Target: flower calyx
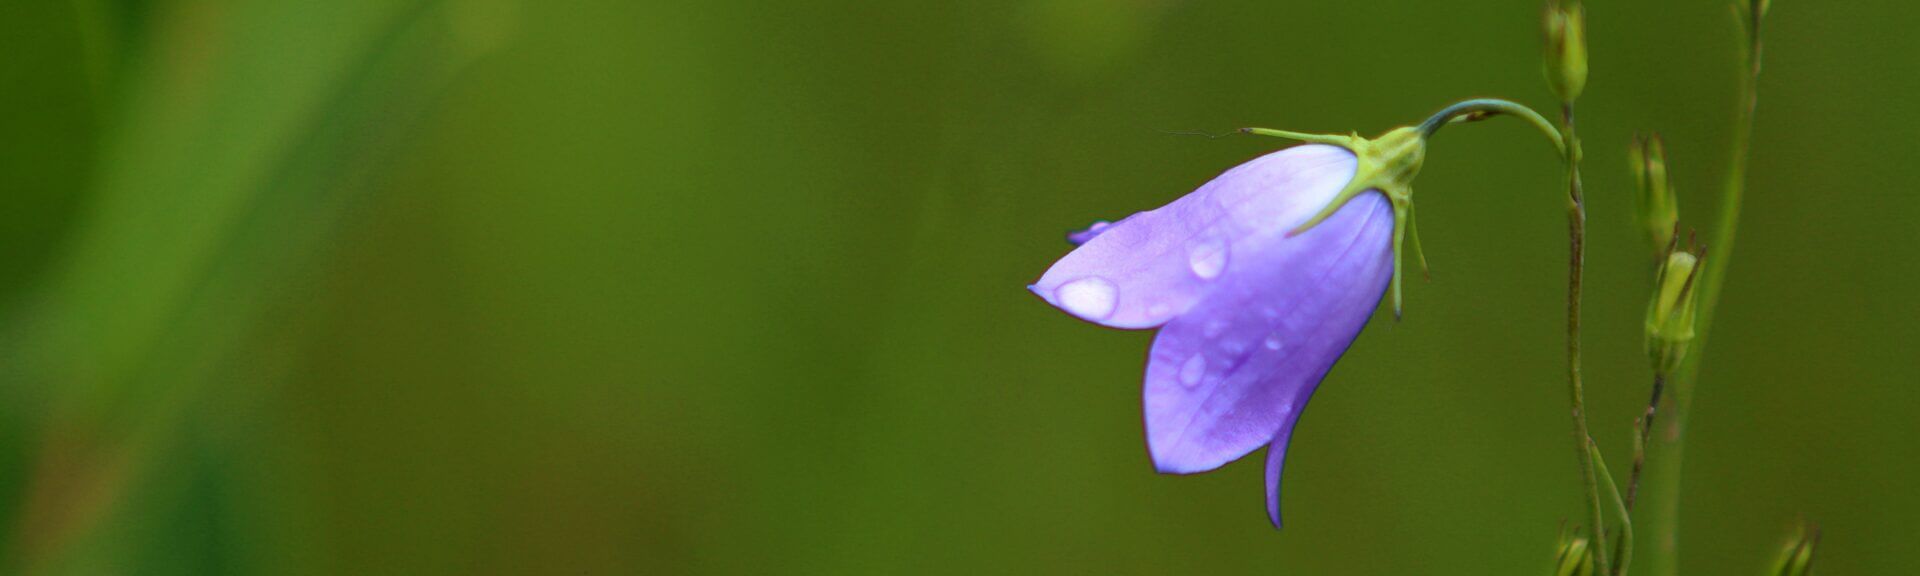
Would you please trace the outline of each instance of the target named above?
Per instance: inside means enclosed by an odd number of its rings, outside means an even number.
[[[1401,314],[1402,272],[1401,257],[1404,240],[1413,226],[1412,182],[1419,173],[1425,158],[1427,132],[1417,127],[1408,126],[1394,129],[1372,140],[1357,135],[1332,135],[1310,134],[1260,128],[1241,129],[1246,133],[1288,138],[1306,142],[1338,146],[1348,149],[1356,155],[1357,165],[1353,178],[1328,204],[1302,224],[1286,233],[1291,237],[1306,232],[1337,212],[1353,199],[1369,191],[1378,191],[1390,201],[1395,215],[1393,241],[1394,267],[1392,277],[1393,310],[1397,320]],[[1414,232],[1413,249],[1420,260],[1423,274],[1427,266]]]

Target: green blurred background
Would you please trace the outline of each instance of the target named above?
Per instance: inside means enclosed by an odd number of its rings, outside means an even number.
[[[0,5],[0,565],[10,572],[73,574],[787,574],[1545,574],[1560,525],[1583,520],[1560,369],[1564,243],[1558,162],[1532,132],[1513,120],[1449,130],[1434,143],[1420,184],[1423,237],[1435,281],[1409,284],[1406,321],[1373,323],[1322,390],[1294,440],[1286,484],[1287,530],[1266,526],[1258,459],[1192,478],[1154,475],[1143,449],[1137,386],[1150,333],[1098,330],[1044,306],[1022,288],[1067,249],[1063,231],[1161,204],[1279,141],[1167,135],[1248,125],[1375,134],[1468,96],[1502,96],[1545,107],[1536,2],[1040,0],[965,3],[424,0],[13,0]],[[1682,510],[1686,574],[1755,574],[1802,519],[1826,530],[1818,564],[1828,574],[1898,574],[1912,567],[1919,468],[1915,282],[1920,54],[1913,3],[1781,1],[1774,7],[1746,218],[1694,415]],[[1716,203],[1737,80],[1737,30],[1725,1],[1591,1],[1592,81],[1582,104],[1591,218],[1586,374],[1596,435],[1620,470],[1649,377],[1639,339],[1647,281],[1624,146],[1636,129],[1666,132],[1686,221],[1705,228]]]

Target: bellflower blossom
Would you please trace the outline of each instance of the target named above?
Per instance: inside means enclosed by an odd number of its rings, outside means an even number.
[[[1279,478],[1289,437],[1311,394],[1371,317],[1392,277],[1395,213],[1384,193],[1360,194],[1306,232],[1289,234],[1332,203],[1354,178],[1358,160],[1351,150],[1334,145],[1308,144],[1274,152],[1234,168],[1173,203],[1071,236],[1082,244],[1050,268],[1030,289],[1051,304],[1086,321],[1123,329],[1161,328],[1153,343],[1145,377],[1144,404],[1149,452],[1158,471],[1184,474],[1211,470],[1268,445],[1266,480],[1269,518],[1278,526]]]
[[[1068,235],[1077,248],[1055,263],[1029,289],[1048,303],[1088,322],[1119,329],[1159,329],[1149,353],[1142,402],[1149,453],[1156,468],[1163,473],[1187,474],[1210,471],[1267,445],[1266,486],[1268,518],[1279,528],[1280,477],[1290,436],[1313,392],[1367,323],[1390,286],[1396,318],[1400,310],[1400,246],[1413,227],[1412,182],[1424,163],[1426,140],[1445,125],[1505,114],[1525,118],[1565,151],[1559,132],[1534,111],[1504,100],[1476,99],[1450,105],[1416,127],[1400,127],[1374,139],[1250,128],[1242,132],[1308,141],[1236,166],[1168,205]]]

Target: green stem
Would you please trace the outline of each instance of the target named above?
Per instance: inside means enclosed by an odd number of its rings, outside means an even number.
[[[1532,109],[1514,102],[1497,99],[1472,99],[1453,104],[1432,115],[1420,125],[1419,129],[1423,137],[1429,138],[1441,128],[1450,123],[1476,121],[1495,115],[1504,114],[1518,117],[1526,121],[1545,135],[1562,155],[1566,155],[1566,145],[1561,133],[1544,117]]]
[[[1716,264],[1707,268],[1701,282],[1694,341],[1689,354],[1683,361],[1675,381],[1673,413],[1659,434],[1662,444],[1658,466],[1662,471],[1657,483],[1650,487],[1661,501],[1651,529],[1657,546],[1653,573],[1657,576],[1671,576],[1678,573],[1677,546],[1679,501],[1686,425],[1695,394],[1699,370],[1736,238],[1758,96],[1758,82],[1762,63],[1761,18],[1755,17],[1751,22],[1745,48],[1744,70],[1730,144],[1730,154],[1723,193],[1719,222],[1707,256]]]
[[[1585,413],[1583,384],[1581,378],[1581,311],[1584,263],[1585,213],[1579,166],[1581,156],[1572,102],[1562,103],[1562,128],[1556,130],[1549,121],[1529,108],[1509,101],[1490,99],[1475,99],[1454,104],[1431,116],[1418,129],[1428,138],[1442,127],[1458,121],[1474,121],[1498,114],[1514,115],[1526,120],[1549,138],[1561,153],[1567,166],[1569,243],[1567,314],[1567,364],[1569,392],[1576,444],[1593,533],[1592,547],[1597,568],[1600,574],[1612,574],[1606,541],[1607,534],[1595,464],[1599,457],[1593,446]],[[1630,527],[1624,537],[1631,539]],[[1630,557],[1629,544],[1625,556]],[[1611,476],[1606,479],[1611,487]]]
[[[1581,312],[1584,260],[1585,214],[1579,166],[1581,154],[1576,129],[1573,103],[1567,102],[1562,105],[1562,128],[1568,185],[1569,256],[1567,308],[1567,369],[1572,418],[1582,477],[1587,495],[1597,571],[1602,574],[1611,574],[1610,560],[1607,554],[1606,533],[1598,482],[1594,465],[1595,457],[1584,407],[1584,391],[1581,376]]]
[[[1597,468],[1599,476],[1603,479],[1615,506],[1615,512],[1621,519],[1621,541],[1617,552],[1619,556],[1615,564],[1614,576],[1625,576],[1631,563],[1633,534],[1632,524],[1628,507],[1619,490],[1597,447],[1589,437],[1588,441],[1594,464]],[[1604,557],[1604,554],[1596,554],[1596,557]]]
[[[1630,473],[1624,506],[1630,511],[1635,504],[1644,466],[1645,458],[1652,441],[1652,429],[1656,418],[1657,410],[1667,378],[1664,373],[1656,373],[1653,380],[1651,396],[1647,408],[1637,423],[1633,468]]]

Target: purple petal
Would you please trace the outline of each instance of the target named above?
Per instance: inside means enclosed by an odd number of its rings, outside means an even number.
[[[1312,392],[1370,318],[1390,280],[1392,267],[1391,238],[1395,219],[1389,202],[1380,193],[1362,194],[1317,227],[1296,237],[1239,245],[1233,267],[1215,283],[1219,284],[1203,301],[1164,327],[1156,337],[1150,355],[1144,389],[1144,407],[1149,448],[1156,467],[1163,472],[1190,473],[1214,469],[1268,443],[1298,418]]]
[[[1115,223],[1103,220],[1092,223],[1087,229],[1076,232],[1069,233],[1067,236],[1068,242],[1076,246],[1084,244],[1100,234],[1113,225]]]
[[[1280,510],[1280,481],[1288,444],[1293,430],[1298,420],[1298,412],[1296,409],[1295,416],[1282,425],[1268,445],[1265,474],[1267,512],[1273,526],[1278,530],[1282,525]]]
[[[1357,161],[1346,148],[1324,145],[1302,145],[1271,153],[1229,170],[1195,191],[1161,208],[1139,213],[1117,223],[1074,236],[1086,242],[1055,263],[1030,289],[1049,303],[1083,319],[1110,327],[1136,329],[1157,327],[1192,308],[1232,271],[1246,252],[1258,252],[1326,205],[1352,178]]]

